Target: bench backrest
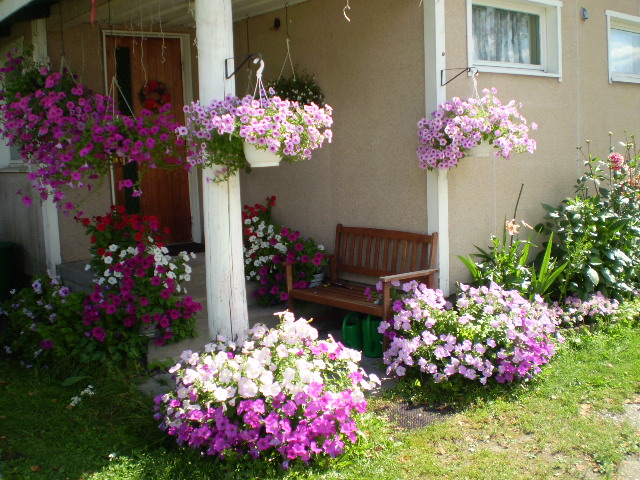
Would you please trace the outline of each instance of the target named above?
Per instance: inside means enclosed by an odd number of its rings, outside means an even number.
[[[332,278],[336,279],[341,272],[345,272],[377,278],[383,276],[416,271],[435,267],[437,248],[437,232],[431,235],[383,229],[354,227],[347,227],[337,224],[334,254],[331,267]]]

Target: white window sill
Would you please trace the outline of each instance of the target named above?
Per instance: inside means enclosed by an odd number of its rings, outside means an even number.
[[[632,74],[610,74],[610,83],[614,82],[635,83],[640,83],[640,75]]]
[[[540,77],[555,78],[562,82],[562,76],[558,73],[547,72],[528,68],[508,67],[504,67],[480,65],[475,65],[471,68],[477,68],[478,72],[483,73],[492,73],[516,75],[523,75]]]

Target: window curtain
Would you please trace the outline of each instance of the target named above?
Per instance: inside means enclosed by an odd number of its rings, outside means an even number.
[[[540,65],[540,48],[539,44],[540,30],[540,16],[532,14],[495,8],[486,6],[474,5],[472,11],[474,54],[475,60],[481,60],[501,62]]]

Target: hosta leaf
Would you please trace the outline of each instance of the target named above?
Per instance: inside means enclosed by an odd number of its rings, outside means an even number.
[[[601,270],[601,275],[607,282],[611,283],[615,283],[616,281],[616,277],[611,273],[609,269],[605,268]]]
[[[588,268],[585,273],[585,274],[588,279],[594,286],[598,285],[599,281],[599,276],[597,272],[592,268]]]

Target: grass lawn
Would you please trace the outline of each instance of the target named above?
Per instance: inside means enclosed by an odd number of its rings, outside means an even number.
[[[376,412],[397,399],[374,399],[365,421],[362,441],[337,460],[327,460],[308,467],[297,465],[285,472],[274,462],[237,459],[225,462],[210,458],[202,458],[195,452],[180,448],[158,430],[151,413],[152,402],[137,391],[134,379],[120,373],[91,378],[78,378],[71,386],[62,379],[79,373],[21,369],[8,361],[0,361],[0,472],[3,479],[139,480],[288,478],[335,479],[484,479],[605,478],[611,476],[627,454],[637,452],[640,446],[640,434],[621,420],[626,400],[640,402],[640,332],[636,327],[616,326],[603,333],[580,338],[580,343],[565,347],[536,380],[518,386],[474,390],[455,402],[456,413],[442,423],[419,430],[404,432],[395,428]],[[85,395],[75,407],[69,407],[72,397],[77,396],[89,384],[94,385],[95,396]]]

